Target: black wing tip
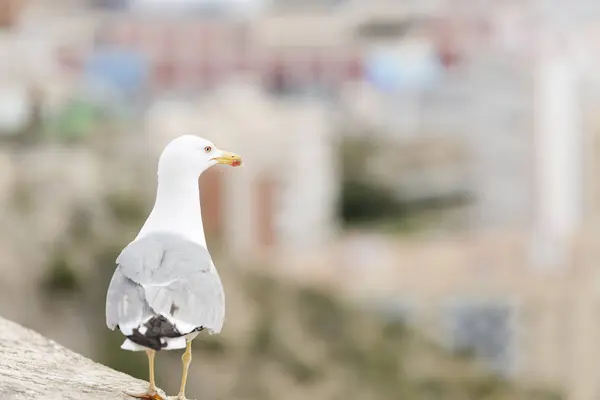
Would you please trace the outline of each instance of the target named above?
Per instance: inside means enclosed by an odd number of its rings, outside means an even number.
[[[158,315],[151,318],[144,324],[139,327],[134,329],[132,335],[128,335],[127,338],[138,345],[158,351],[166,347],[168,343],[167,339],[181,337],[196,331],[202,331],[205,327],[197,327],[192,332],[184,333],[182,334],[167,318],[162,315]],[[143,334],[140,331],[141,328],[146,328]]]

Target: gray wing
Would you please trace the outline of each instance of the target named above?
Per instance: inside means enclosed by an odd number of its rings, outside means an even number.
[[[130,334],[133,327],[139,326],[140,322],[144,321],[154,315],[149,305],[145,300],[145,295],[142,287],[123,275],[120,267],[118,267],[115,272],[110,283],[107,295],[106,308],[106,319],[107,325],[112,331],[117,325],[128,332],[125,334]]]
[[[133,242],[124,249],[117,259],[117,268],[108,289],[106,309],[107,326],[112,329],[118,325],[125,334],[138,327],[153,316],[162,315],[174,324],[179,332],[187,333],[201,327],[220,333],[224,317],[224,295],[221,282],[207,249],[197,244],[173,234],[163,233],[155,233]]]

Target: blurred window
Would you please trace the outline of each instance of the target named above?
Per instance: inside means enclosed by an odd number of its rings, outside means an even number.
[[[471,356],[486,363],[493,371],[502,375],[509,375],[514,365],[515,324],[514,317],[516,308],[507,302],[481,301],[467,301],[451,306],[447,315],[446,336],[453,351]]]
[[[369,21],[356,28],[356,36],[367,39],[395,38],[404,36],[412,27],[415,23],[411,20],[375,20]]]
[[[124,10],[128,8],[130,1],[128,0],[91,0],[91,6],[97,8],[101,9],[114,10]]]
[[[154,72],[153,79],[155,84],[162,89],[172,89],[176,82],[177,76],[177,71],[175,63],[171,60],[163,60],[156,63],[154,67]]]
[[[0,0],[0,28],[10,28],[16,25],[19,11],[20,11],[19,3],[15,0]]]
[[[308,8],[324,8],[338,6],[351,1],[349,0],[276,0],[271,2],[271,7],[277,9],[285,9]]]
[[[264,79],[266,89],[273,95],[289,95],[297,93],[297,85],[291,73],[290,63],[286,61],[283,57],[274,57],[273,59],[268,61],[263,77]]]

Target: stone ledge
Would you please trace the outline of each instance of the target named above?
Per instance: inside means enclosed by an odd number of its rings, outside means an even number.
[[[33,331],[7,320],[0,318],[0,399],[5,400],[94,400],[119,400],[132,399],[124,394],[122,390],[145,391],[148,383],[116,371],[73,352]]]

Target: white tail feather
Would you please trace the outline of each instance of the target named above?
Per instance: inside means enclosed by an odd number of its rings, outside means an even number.
[[[121,349],[131,351],[144,351],[146,348],[135,343],[129,339],[126,339],[121,346]]]
[[[166,346],[161,349],[164,350],[169,350],[182,349],[186,347],[187,342],[185,337],[180,337],[176,338],[164,338],[160,340],[164,343],[166,342]],[[134,342],[129,339],[126,339],[121,346],[121,349],[131,351],[145,351],[147,348],[138,344]]]
[[[163,350],[167,350],[182,349],[186,347],[186,341],[185,337],[179,337],[177,338],[167,338],[165,339],[167,344],[163,349]]]

